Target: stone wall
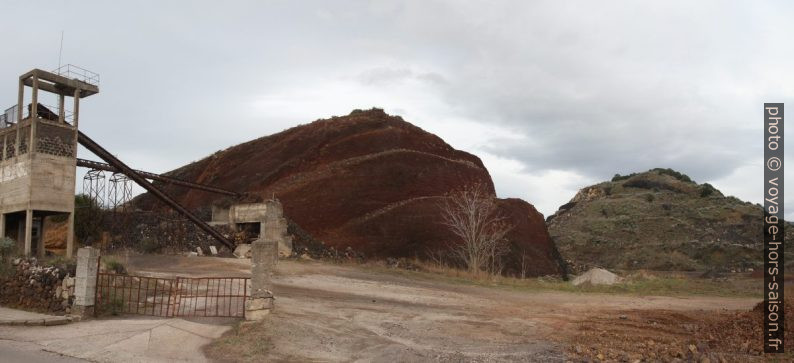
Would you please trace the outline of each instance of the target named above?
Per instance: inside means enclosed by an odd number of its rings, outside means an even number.
[[[71,304],[74,300],[74,289],[75,283],[74,272],[67,271],[67,267],[41,266],[35,258],[18,258],[11,261],[15,271],[9,276],[0,279],[0,304],[4,306],[51,313],[56,314],[71,314]]]
[[[99,248],[104,251],[110,251],[127,248],[146,253],[177,253],[189,251],[195,251],[198,246],[207,252],[210,246],[215,246],[224,254],[231,253],[219,242],[188,220],[174,212],[137,212],[106,212],[101,217],[101,222],[98,227],[100,237],[96,240],[88,241],[86,244]],[[235,241],[239,239],[243,240],[247,236],[235,234],[228,226],[220,225],[214,227],[227,237]],[[209,210],[194,210],[193,212],[202,219],[208,218]]]

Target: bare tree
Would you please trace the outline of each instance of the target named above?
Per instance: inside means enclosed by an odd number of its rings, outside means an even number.
[[[490,273],[500,273],[502,268],[502,256],[508,251],[505,236],[512,228],[498,212],[494,195],[490,193],[480,184],[476,184],[445,197],[442,207],[444,224],[460,239],[452,245],[452,253],[466,265],[469,271],[478,273],[484,269]]]
[[[429,249],[428,247],[426,254],[425,252],[426,257],[438,267],[443,267],[446,265],[445,260],[445,253],[441,250]]]
[[[541,253],[537,249],[532,246],[522,246],[518,248],[517,253],[520,253],[521,257],[520,269],[520,273],[519,277],[523,279],[526,278],[527,272],[530,267],[531,260],[530,258],[533,254],[537,255]]]
[[[507,244],[505,239],[503,237],[498,243],[494,243],[488,254],[488,263],[487,268],[489,273],[495,275],[501,275],[502,272],[505,266],[505,262],[502,257],[507,254],[508,254],[510,250]],[[512,228],[508,228],[504,233],[508,232]]]

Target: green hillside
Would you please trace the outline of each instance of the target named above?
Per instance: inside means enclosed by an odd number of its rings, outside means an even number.
[[[568,203],[547,219],[549,231],[563,256],[575,271],[595,266],[616,269],[641,269],[687,271],[739,271],[758,270],[762,265],[762,206],[724,195],[709,184],[698,184],[685,175],[669,169],[654,169],[647,172],[623,176],[617,175],[610,181],[584,188]],[[787,239],[791,240],[791,229],[787,228]]]

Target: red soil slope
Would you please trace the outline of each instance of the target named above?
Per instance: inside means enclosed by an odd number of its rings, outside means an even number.
[[[440,223],[439,198],[450,191],[477,182],[493,191],[493,182],[479,158],[466,152],[455,150],[441,139],[405,121],[400,116],[391,116],[378,109],[354,111],[348,116],[320,120],[232,147],[169,173],[175,177],[266,197],[274,195],[283,202],[286,215],[315,237],[328,245],[343,249],[349,246],[372,257],[423,257],[427,252],[445,248],[454,238]],[[558,274],[561,270],[554,246],[549,237],[542,215],[530,204],[518,199],[507,199],[499,202],[502,212],[510,218],[515,226],[510,236],[513,249],[508,266],[510,272],[517,273],[524,255],[528,275]],[[218,196],[199,191],[166,187],[167,192],[191,209],[210,205]],[[137,199],[138,207],[153,208],[157,203],[147,196]]]

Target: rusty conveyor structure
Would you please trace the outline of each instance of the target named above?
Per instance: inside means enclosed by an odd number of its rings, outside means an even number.
[[[85,164],[79,166],[96,167],[100,167],[101,170],[119,172],[127,176],[146,190],[192,222],[231,250],[234,250],[235,244],[218,231],[196,216],[159,188],[146,179],[150,179],[214,192],[228,195],[239,196],[239,194],[221,189],[200,184],[188,182],[152,173],[141,172],[133,169],[128,166],[82,132],[78,131],[78,142],[108,164],[105,164],[79,159],[78,166],[81,162]]]
[[[160,174],[153,173],[139,170],[133,170],[142,176],[146,179],[180,186],[233,197],[238,198],[243,196],[239,193],[220,188],[204,184],[194,183]],[[97,170],[101,170],[116,173],[120,172],[118,169],[108,164],[95,161],[77,158],[77,167],[84,167]]]

